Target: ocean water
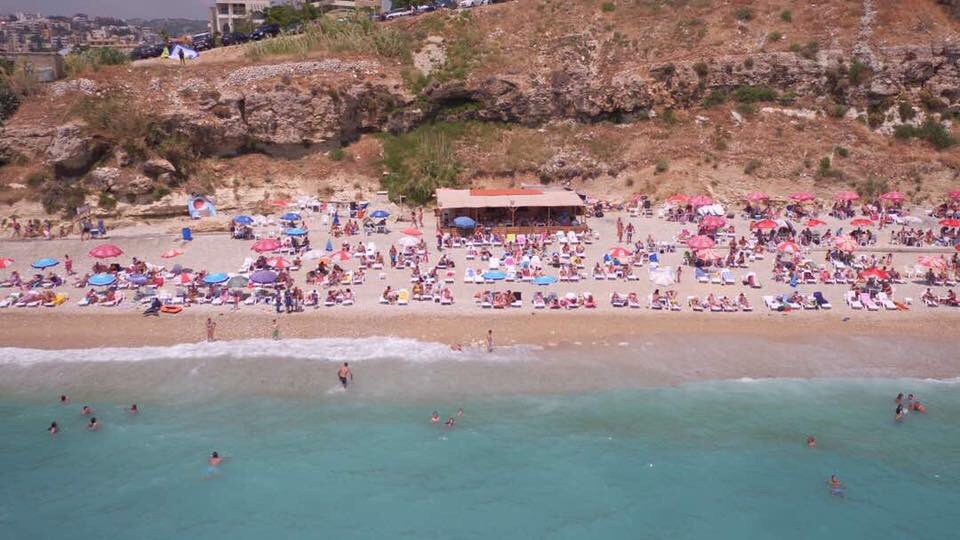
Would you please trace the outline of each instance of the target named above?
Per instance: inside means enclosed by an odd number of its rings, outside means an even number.
[[[276,539],[285,538],[814,538],[954,538],[960,522],[960,443],[958,382],[908,379],[740,380],[550,392],[548,386],[501,386],[498,392],[480,384],[511,366],[508,379],[551,377],[559,373],[536,367],[551,353],[515,349],[491,361],[471,352],[462,357],[428,344],[403,344],[422,351],[410,359],[384,358],[344,341],[342,353],[356,362],[357,382],[349,392],[339,391],[329,372],[336,364],[301,364],[295,359],[226,357],[213,348],[160,360],[163,351],[72,354],[72,367],[50,361],[50,353],[15,352],[18,366],[0,366],[0,374],[23,388],[0,390],[0,538]],[[893,422],[893,398],[899,391],[915,393],[928,407],[927,414],[910,413],[902,423]],[[464,411],[453,430],[428,422],[433,409],[445,417]],[[90,403],[103,428],[89,433],[79,408]],[[443,382],[459,373],[478,379],[476,392]],[[847,485],[844,496],[831,495],[824,482],[834,473]],[[209,471],[205,458],[215,449],[227,460],[216,472]],[[56,403],[57,388],[69,388],[73,402],[65,407]],[[137,396],[143,411],[134,417],[123,410]],[[44,430],[55,419],[63,431],[53,438]],[[818,437],[817,449],[806,448],[807,433]]]

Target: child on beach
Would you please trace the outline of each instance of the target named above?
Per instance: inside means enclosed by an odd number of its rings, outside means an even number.
[[[275,340],[279,340],[280,338],[280,334],[279,327],[277,319],[273,319],[272,326],[272,339]]]

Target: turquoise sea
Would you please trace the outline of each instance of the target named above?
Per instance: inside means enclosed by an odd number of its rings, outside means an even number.
[[[870,379],[725,381],[580,392],[495,393],[367,392],[364,384],[382,363],[359,363],[357,386],[345,393],[328,384],[314,392],[247,391],[231,394],[177,382],[189,392],[147,392],[139,415],[125,413],[129,395],[112,392],[99,397],[75,385],[69,406],[56,403],[57,395],[4,390],[0,402],[0,538],[140,539],[423,538],[715,538],[955,538],[960,524],[960,395],[956,381]],[[894,396],[899,392],[914,392],[928,407],[927,414],[910,413],[902,423],[893,422]],[[462,407],[465,412],[453,430],[428,422],[433,409],[446,419]],[[84,403],[93,406],[103,428],[89,433],[79,410]],[[832,495],[824,482],[835,473],[847,487],[843,497]],[[217,472],[209,471],[205,458],[215,449],[227,459]],[[45,432],[51,420],[57,420],[63,431],[54,438]],[[806,435],[817,435],[817,449],[806,448]],[[410,374],[391,372],[401,387]],[[96,366],[83,366],[86,376],[98,377]],[[133,364],[116,364],[109,369],[134,371]]]

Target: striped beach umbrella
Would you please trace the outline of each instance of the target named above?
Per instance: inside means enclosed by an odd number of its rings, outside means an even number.
[[[103,244],[93,248],[89,253],[91,257],[103,259],[106,258],[112,258],[120,256],[124,253],[122,249],[115,245],[111,244]]]

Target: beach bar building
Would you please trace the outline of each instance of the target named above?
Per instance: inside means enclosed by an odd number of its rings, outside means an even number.
[[[454,221],[469,222],[458,218],[468,218],[476,223],[476,227],[502,234],[552,233],[558,231],[583,232],[586,228],[586,204],[575,191],[525,188],[521,189],[438,189],[436,193],[438,222],[442,232],[452,232],[465,229]]]

